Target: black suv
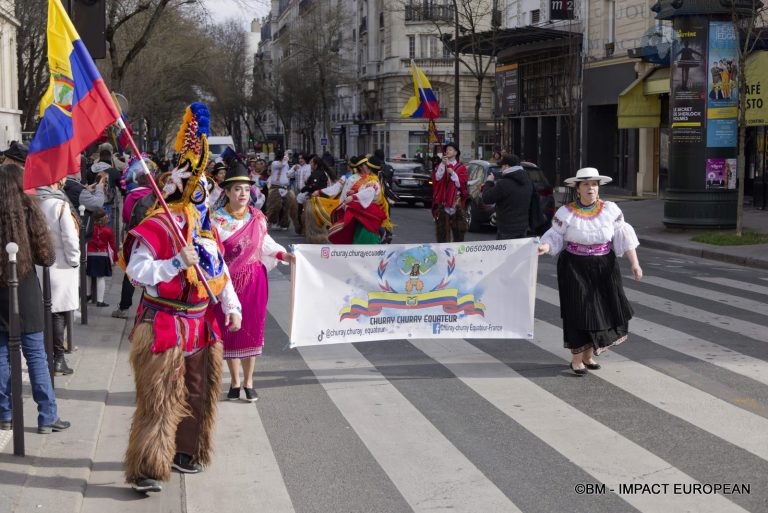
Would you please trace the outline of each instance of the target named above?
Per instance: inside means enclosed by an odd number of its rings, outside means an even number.
[[[386,161],[393,168],[392,186],[392,190],[397,196],[400,202],[405,202],[412,206],[417,202],[421,202],[426,207],[430,207],[432,203],[433,191],[431,172],[425,169],[421,163],[413,161]]]
[[[499,164],[483,160],[474,160],[467,163],[468,175],[468,190],[469,198],[468,205],[469,231],[474,232],[482,231],[483,227],[489,225],[495,227],[495,205],[482,203],[482,191],[488,174],[492,172],[499,175],[501,171]],[[547,223],[539,229],[537,235],[543,234],[551,225],[551,220],[555,211],[555,200],[552,187],[541,169],[533,163],[523,161],[521,164],[528,173],[539,195],[541,207],[547,219]]]

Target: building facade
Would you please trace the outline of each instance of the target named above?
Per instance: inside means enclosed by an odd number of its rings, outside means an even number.
[[[14,0],[0,0],[0,77],[3,77],[0,81],[0,149],[6,149],[12,140],[22,140],[20,117],[22,112],[18,110],[18,71],[17,67],[16,34],[19,23],[14,16]]]
[[[336,45],[337,54],[330,57],[339,64],[334,70],[338,79],[327,111],[328,121],[313,129],[314,141],[308,141],[300,120],[293,120],[290,127],[273,115],[266,116],[272,122],[270,130],[285,131],[287,148],[327,149],[338,157],[369,153],[380,147],[388,157],[412,157],[430,152],[427,134],[427,120],[402,118],[400,112],[414,91],[410,64],[412,60],[427,76],[440,103],[440,118],[436,120],[437,131],[444,140],[457,138],[454,132],[454,85],[457,79],[454,72],[454,55],[441,39],[441,34],[453,34],[455,14],[451,0],[332,0],[322,3],[325,9],[338,1],[344,17],[343,29],[338,31]],[[465,156],[488,156],[497,143],[492,118],[492,73],[484,83],[480,97],[479,126],[474,126],[477,81],[465,66],[461,64],[459,74],[459,137]],[[291,59],[292,30],[302,27],[302,18],[311,18],[313,10],[321,8],[317,0],[273,0],[270,20],[263,25],[271,31],[269,38],[263,37],[258,58],[272,68],[263,74],[274,77],[277,69]],[[479,27],[490,24],[490,10],[479,22]]]

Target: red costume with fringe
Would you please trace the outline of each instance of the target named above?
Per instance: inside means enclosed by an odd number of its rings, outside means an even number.
[[[221,334],[209,302],[208,294],[194,267],[187,267],[179,254],[185,246],[193,245],[199,258],[199,265],[213,294],[218,296],[226,313],[242,316],[240,303],[231,284],[216,231],[211,227],[207,205],[204,171],[208,158],[208,110],[203,104],[192,104],[186,111],[175,149],[181,154],[178,165],[166,175],[162,190],[172,217],[157,207],[126,236],[120,260],[130,279],[144,290],[130,337],[130,358],[136,390],[136,403],[124,463],[126,481],[140,491],[161,491],[160,481],[169,481],[173,464],[187,472],[196,472],[211,461],[214,425],[221,387],[222,359]],[[178,241],[173,235],[175,222],[181,229],[183,241]]]

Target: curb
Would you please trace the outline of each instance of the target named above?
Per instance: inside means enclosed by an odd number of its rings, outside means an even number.
[[[700,258],[734,264],[759,269],[768,270],[768,261],[745,256],[733,255],[712,250],[705,248],[698,248],[686,247],[678,244],[665,242],[653,239],[638,237],[641,245],[651,248]]]

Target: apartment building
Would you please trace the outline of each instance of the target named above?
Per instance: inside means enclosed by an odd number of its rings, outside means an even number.
[[[455,16],[452,0],[273,0],[270,17],[262,26],[262,41],[258,57],[264,65],[264,77],[274,77],[276,69],[291,57],[291,31],[298,27],[302,18],[311,16],[314,9],[329,9],[338,3],[345,18],[344,29],[337,32],[338,83],[329,105],[327,126],[317,126],[314,131],[315,148],[319,150],[324,146],[337,156],[369,153],[381,147],[388,157],[405,155],[409,158],[430,151],[427,135],[427,120],[402,118],[401,110],[413,93],[413,82],[410,67],[412,59],[427,76],[440,102],[440,118],[435,121],[439,134],[443,139],[454,139],[454,56],[440,38],[441,33],[453,34]],[[464,155],[488,155],[497,143],[492,117],[492,79],[486,80],[480,98],[479,127],[473,124],[478,82],[462,64],[459,73],[459,133]],[[306,132],[301,125],[294,122],[287,131],[287,147],[307,147]],[[276,133],[285,128],[274,115],[268,116],[271,122],[270,130]],[[486,20],[479,23],[490,24],[490,10]]]
[[[3,78],[0,82],[0,150],[6,149],[11,141],[22,139],[20,117],[22,112],[18,110],[18,86],[16,40],[16,31],[19,26],[19,21],[14,18],[14,0],[0,0],[0,74]]]

